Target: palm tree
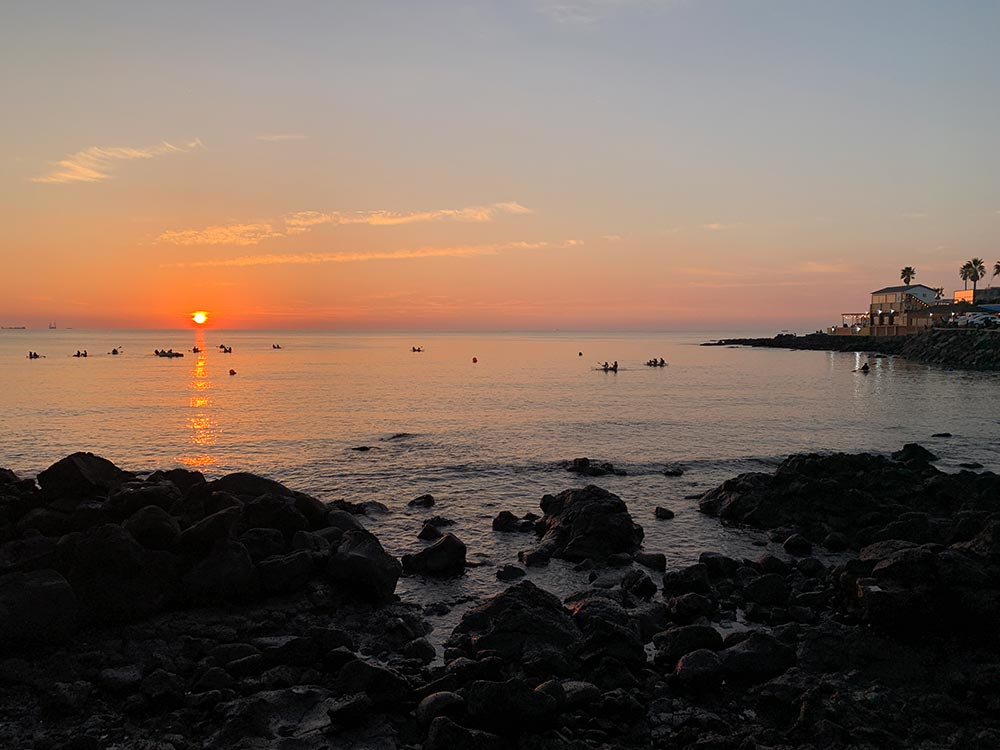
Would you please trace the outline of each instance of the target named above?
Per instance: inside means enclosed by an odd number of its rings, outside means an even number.
[[[984,262],[981,258],[972,258],[963,265],[960,270],[960,275],[964,280],[973,282],[973,302],[975,299],[975,294],[978,281],[986,276],[986,270]]]
[[[907,267],[902,268],[900,273],[900,277],[904,282],[905,285],[910,286],[912,278],[916,276],[916,269],[910,266],[905,266]]]
[[[993,274],[992,274],[994,277],[1000,275],[1000,261],[997,261],[994,266],[993,269]]]

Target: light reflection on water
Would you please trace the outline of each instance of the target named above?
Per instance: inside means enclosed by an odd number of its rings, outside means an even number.
[[[190,441],[193,447],[190,453],[181,455],[179,459],[182,464],[190,469],[207,470],[218,463],[219,459],[210,452],[217,442],[217,423],[213,412],[210,391],[212,386],[205,351],[205,338],[203,329],[198,329],[195,334],[195,339],[193,351],[194,363],[191,373],[192,378],[190,387],[193,393],[190,399],[191,413],[187,420],[191,430]]]
[[[951,471],[967,460],[1000,470],[995,444],[1000,415],[995,408],[1000,374],[949,371],[893,359],[872,359],[869,375],[855,373],[867,357],[857,354],[696,346],[701,341],[733,334],[579,333],[356,334],[199,331],[5,331],[0,334],[0,464],[28,477],[75,450],[91,450],[134,472],[179,466],[202,469],[210,478],[234,471],[255,471],[326,500],[383,501],[392,513],[369,521],[393,555],[416,551],[423,513],[406,508],[407,500],[429,491],[439,499],[433,513],[451,517],[472,558],[486,563],[456,582],[435,585],[402,580],[401,590],[452,601],[493,591],[495,567],[514,562],[530,538],[493,533],[489,522],[500,510],[537,511],[540,496],[588,482],[564,471],[559,463],[581,455],[614,462],[629,475],[592,480],[620,494],[646,532],[646,549],[664,552],[672,565],[689,563],[705,548],[755,556],[754,535],[729,531],[699,514],[693,496],[740,472],[769,470],[788,453],[817,450],[890,452],[910,441],[921,442],[941,456],[940,467]],[[569,568],[557,564],[529,575],[559,591],[584,583]],[[652,518],[655,505],[669,506],[677,516],[667,523]],[[185,358],[165,359],[151,355],[155,347],[187,352]],[[681,478],[662,476],[667,462],[688,468]],[[619,373],[593,371],[604,360],[621,362]],[[667,359],[668,368],[646,368],[642,363],[655,356]],[[83,348],[99,354],[76,360],[69,355]],[[43,360],[26,360],[29,349],[47,355]],[[119,356],[103,355],[114,346],[124,348]],[[232,347],[231,355],[219,352],[220,342]]]

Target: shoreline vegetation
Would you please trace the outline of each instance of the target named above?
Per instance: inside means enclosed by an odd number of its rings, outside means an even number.
[[[1000,477],[990,472],[942,473],[928,450],[911,443],[890,457],[868,454],[792,455],[772,473],[741,474],[699,497],[699,510],[725,523],[765,530],[786,552],[739,560],[708,550],[684,568],[667,570],[663,554],[642,547],[644,533],[621,498],[594,484],[542,497],[538,515],[498,514],[493,532],[524,535],[518,566],[497,559],[499,581],[519,581],[467,610],[439,650],[420,608],[395,594],[400,575],[433,578],[463,575],[467,547],[445,529],[419,553],[397,561],[361,523],[366,504],[322,501],[263,477],[240,472],[209,481],[199,472],[179,469],[134,475],[91,453],[73,453],[29,480],[0,469],[0,745],[58,750],[239,748],[301,750],[348,747],[380,749],[574,750],[664,747],[740,750],[798,748],[996,748],[1000,739]],[[562,600],[531,582],[531,568],[563,558],[589,573],[590,585]],[[437,513],[428,495],[408,507]],[[821,547],[839,562],[827,565],[812,553]],[[429,515],[420,535],[447,521]]]
[[[779,334],[772,338],[734,338],[705,342],[701,346],[738,346],[844,352],[865,352],[899,356],[911,361],[954,368],[993,371],[1000,370],[1000,330],[948,328],[935,328],[908,336],[878,337],[816,333],[799,336],[788,334]]]

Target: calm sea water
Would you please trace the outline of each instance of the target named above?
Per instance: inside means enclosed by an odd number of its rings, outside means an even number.
[[[196,331],[0,330],[0,465],[28,477],[75,450],[90,450],[133,472],[185,465],[215,477],[237,470],[261,473],[325,500],[381,501],[391,512],[367,522],[394,555],[421,549],[417,536],[423,518],[437,513],[455,521],[454,532],[468,544],[470,560],[483,563],[459,580],[440,583],[404,578],[399,591],[421,602],[456,604],[497,591],[494,571],[532,543],[531,536],[494,534],[489,523],[499,510],[537,511],[540,496],[594,481],[621,495],[646,533],[646,550],[666,553],[671,566],[692,563],[702,549],[756,556],[755,534],[725,529],[699,513],[693,496],[743,471],[768,470],[790,453],[806,451],[892,451],[913,440],[941,455],[940,468],[956,471],[960,462],[975,461],[1000,471],[995,443],[999,425],[1000,375],[954,371],[892,359],[873,359],[870,375],[854,374],[864,355],[697,346],[733,333],[433,333],[233,332],[200,329]],[[612,462],[629,476],[584,480],[566,472],[560,464],[579,455]],[[548,570],[531,570],[533,580],[565,593],[586,582],[585,575],[555,561]],[[429,491],[438,501],[431,511],[406,509],[406,501]],[[666,463],[682,463],[687,473],[674,479],[661,473]],[[656,521],[652,514],[658,504],[675,510],[673,521]],[[187,352],[183,359],[153,357],[154,347]],[[620,362],[618,374],[593,369],[604,360]],[[663,356],[667,368],[645,368],[644,360]],[[77,349],[89,351],[87,359],[71,357]],[[938,432],[954,433],[951,439],[930,438]],[[29,349],[45,358],[27,360]]]

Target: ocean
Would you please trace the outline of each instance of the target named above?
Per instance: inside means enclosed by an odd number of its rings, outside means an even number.
[[[197,330],[169,331],[0,330],[0,465],[28,478],[75,450],[92,451],[133,472],[187,466],[213,478],[235,471],[257,472],[324,500],[379,501],[390,509],[364,521],[397,557],[425,546],[415,536],[430,515],[446,516],[477,566],[452,582],[402,578],[398,592],[422,605],[436,604],[438,627],[449,629],[462,605],[500,590],[494,572],[534,544],[532,535],[494,533],[489,523],[499,511],[536,512],[542,495],[594,482],[620,495],[646,533],[645,550],[666,553],[670,568],[691,564],[704,549],[756,558],[767,539],[759,532],[726,528],[699,513],[695,496],[744,471],[770,471],[788,454],[811,451],[890,452],[917,441],[940,456],[939,469],[956,472],[964,461],[998,472],[999,374],[959,371],[861,354],[698,346],[703,341],[750,334],[725,331],[699,333],[374,333]],[[534,582],[564,595],[586,584],[586,574],[556,560],[548,568],[528,572]],[[585,479],[565,471],[566,462],[582,456],[612,463],[628,475]],[[432,509],[408,509],[407,501],[426,492],[437,498]],[[657,505],[672,509],[676,518],[664,521],[653,518]],[[155,357],[154,348],[186,352],[175,359]],[[683,476],[667,477],[662,470],[673,463],[684,467]],[[667,368],[645,367],[645,360],[664,357]],[[594,369],[617,359],[618,373]],[[867,359],[873,368],[867,376],[854,371]],[[44,356],[29,361],[28,350]]]

